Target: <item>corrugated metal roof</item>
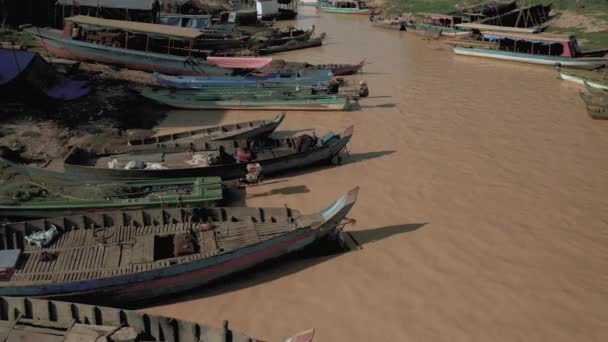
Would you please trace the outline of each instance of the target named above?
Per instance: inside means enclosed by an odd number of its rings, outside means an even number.
[[[55,5],[76,6],[84,6],[93,7],[112,8],[128,9],[139,10],[152,10],[154,6],[159,0],[58,0]]]
[[[130,32],[157,35],[185,39],[194,39],[202,35],[201,31],[197,29],[164,25],[116,20],[106,19],[79,15],[77,16],[65,18],[65,21],[69,21],[74,23],[102,27],[124,30]]]

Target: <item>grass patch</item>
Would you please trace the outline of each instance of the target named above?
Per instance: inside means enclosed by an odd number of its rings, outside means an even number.
[[[459,6],[472,5],[484,2],[484,0],[395,0],[387,0],[387,8],[390,13],[425,12],[446,13],[454,10]],[[534,0],[530,2],[532,5],[553,3],[553,9],[558,10],[567,10],[579,13],[586,14],[608,13],[608,2],[605,0],[552,0]],[[520,6],[524,6],[524,2],[521,2]]]
[[[546,32],[553,33],[575,35],[580,45],[583,50],[591,50],[604,48],[608,47],[608,30],[597,32],[584,32],[581,28],[577,27],[549,27]]]

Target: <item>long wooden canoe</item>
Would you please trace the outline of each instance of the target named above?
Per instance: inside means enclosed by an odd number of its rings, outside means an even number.
[[[327,237],[337,237],[343,220],[356,202],[358,188],[355,188],[319,212],[305,216],[290,208],[216,208],[121,211],[75,216],[57,217],[41,220],[0,225],[0,253],[3,257],[4,278],[0,285],[0,295],[66,298],[87,302],[118,303],[143,302],[193,289],[263,262],[303,248]],[[42,246],[28,244],[26,238]],[[47,236],[35,236],[42,233]]]
[[[577,68],[590,70],[598,68],[608,64],[608,58],[594,57],[586,57],[574,58],[557,56],[537,55],[490,49],[473,47],[467,47],[457,46],[452,49],[456,54],[461,55],[477,57],[483,57],[487,58],[528,63],[564,67]]]
[[[323,46],[322,45],[326,35],[322,34],[321,36],[304,41],[290,40],[280,45],[273,45],[267,46],[263,48],[258,49],[258,53],[261,55],[266,55],[283,52],[302,49],[313,47]]]
[[[128,141],[128,145],[132,146],[167,143],[178,143],[202,141],[242,140],[269,137],[283,121],[285,117],[285,112],[282,112],[272,119],[257,120],[210,127],[150,137]]]
[[[340,152],[345,149],[352,136],[354,128],[350,126],[341,134],[328,133],[318,139],[317,144],[305,151],[296,151],[295,138],[259,140],[252,145],[249,141],[235,140],[180,144],[161,144],[142,149],[133,150],[127,147],[118,147],[112,150],[98,150],[75,147],[64,158],[64,168],[66,173],[83,180],[98,180],[105,179],[112,180],[191,177],[221,176],[223,180],[235,179],[245,177],[247,162],[238,163],[234,157],[240,149],[247,148],[253,153],[249,163],[259,163],[262,167],[264,176],[272,176],[291,170],[301,170],[310,166],[329,163],[334,159],[339,157]],[[140,161],[146,165],[159,164],[167,169],[124,169],[119,166],[132,161]],[[213,163],[200,163],[196,161],[213,159]]]
[[[262,342],[262,340],[255,339],[230,329],[228,321],[224,321],[222,328],[174,318],[109,307],[25,297],[0,297],[0,335],[4,337],[4,341],[76,342],[115,341],[128,341],[139,342],[148,341],[169,342],[187,341],[222,342]],[[313,329],[278,341],[282,342],[311,342],[315,336]]]
[[[273,97],[267,96],[259,98],[225,99],[213,100],[194,97],[189,94],[184,95],[180,95],[176,93],[169,93],[160,90],[146,89],[140,93],[145,97],[150,99],[176,108],[189,109],[216,110],[221,109],[256,110],[273,110],[271,111],[286,110],[321,111],[336,111],[349,110],[350,104],[348,98],[335,95],[279,96]]]
[[[291,76],[284,77],[278,73],[262,76],[220,76],[216,77],[212,76],[172,76],[155,73],[154,75],[162,86],[179,89],[198,89],[208,87],[260,87],[276,85],[289,84],[311,85],[329,81],[332,78],[330,73],[314,75],[311,77],[300,77],[294,72]]]
[[[130,181],[107,183],[102,185],[86,184],[80,184],[80,194],[88,190],[92,195],[105,189],[114,192],[111,197],[87,198],[79,198],[67,195],[62,199],[47,200],[42,198],[32,198],[28,201],[13,201],[9,203],[0,203],[0,217],[17,217],[21,218],[34,217],[47,217],[65,215],[70,215],[87,212],[115,210],[184,207],[205,207],[214,206],[222,202],[223,196],[223,187],[220,177],[188,178]],[[74,184],[63,184],[63,188],[74,187]]]
[[[229,75],[233,74],[233,69],[223,68],[199,59],[173,55],[119,48],[83,41],[61,38],[62,31],[43,28],[30,28],[25,30],[33,35],[41,45],[53,55],[58,57],[81,61],[89,61],[96,62],[134,69],[168,74],[189,75]]]

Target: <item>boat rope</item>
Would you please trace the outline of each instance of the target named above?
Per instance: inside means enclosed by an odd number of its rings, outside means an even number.
[[[337,229],[338,231],[342,231],[344,227],[350,224],[354,225],[358,222],[354,219],[350,219],[352,218],[345,217],[341,222],[341,223],[337,225]]]

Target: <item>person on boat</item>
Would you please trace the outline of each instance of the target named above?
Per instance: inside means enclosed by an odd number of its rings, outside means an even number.
[[[235,160],[236,158],[237,163],[246,163],[251,161],[252,160],[252,156],[250,151],[248,149],[244,148],[237,148],[236,153]]]
[[[315,133],[313,131],[313,136],[306,134],[301,135],[296,138],[295,146],[295,150],[298,152],[304,152],[309,150],[313,148],[317,142],[317,138]]]
[[[80,36],[80,28],[78,24],[73,24],[72,31],[71,29],[71,34],[72,40],[79,40]]]
[[[361,97],[368,97],[369,95],[369,89],[367,85],[366,81],[362,81],[360,82],[359,95]]]

